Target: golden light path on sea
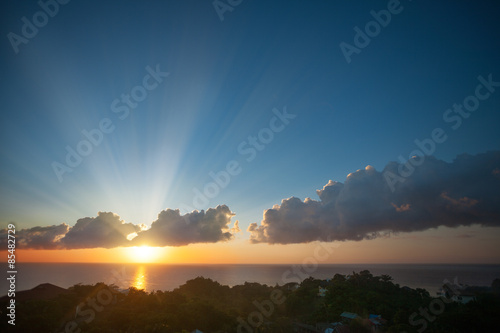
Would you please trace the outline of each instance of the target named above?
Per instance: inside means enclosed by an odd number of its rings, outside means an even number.
[[[145,267],[141,265],[141,266],[138,267],[136,272],[135,273],[134,280],[132,286],[138,289],[142,289],[145,290],[147,285],[147,280],[146,271]]]

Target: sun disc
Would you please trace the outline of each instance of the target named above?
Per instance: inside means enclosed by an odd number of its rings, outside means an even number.
[[[132,262],[147,263],[156,262],[162,254],[162,248],[146,246],[135,246],[127,249],[128,255]]]

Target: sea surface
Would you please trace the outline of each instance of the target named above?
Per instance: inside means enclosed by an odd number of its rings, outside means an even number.
[[[151,264],[93,264],[71,263],[66,264],[56,263],[17,263],[16,291],[30,289],[42,283],[49,283],[66,288],[79,283],[84,284],[94,284],[98,282],[113,283],[119,287],[125,289],[131,286],[148,291],[159,290],[172,290],[189,280],[201,276],[215,280],[224,285],[232,286],[249,282],[256,282],[273,286],[277,284],[282,285],[288,282],[296,282],[310,276],[320,279],[332,278],[336,273],[347,275],[364,270],[368,270],[374,275],[388,274],[392,277],[394,283],[412,288],[426,288],[433,297],[445,280],[471,285],[484,286],[491,286],[492,281],[496,278],[500,278],[500,265],[468,265],[446,264],[325,264],[307,267],[300,265],[259,265],[237,264],[213,265],[173,265]],[[0,295],[6,295],[8,291],[8,286],[6,278],[0,281]]]

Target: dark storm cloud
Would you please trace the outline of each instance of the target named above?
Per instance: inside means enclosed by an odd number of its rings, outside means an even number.
[[[282,200],[281,204],[265,211],[260,225],[253,223],[248,228],[251,242],[275,244],[303,243],[327,238],[333,240],[356,240],[369,239],[393,233],[419,231],[442,226],[454,227],[476,224],[496,227],[500,226],[500,152],[496,151],[473,156],[465,154],[458,156],[451,164],[438,160],[431,156],[427,156],[423,164],[415,168],[412,174],[398,182],[393,192],[385,176],[389,172],[398,175],[399,164],[391,161],[381,173],[370,166],[350,174],[344,183],[330,181],[318,192],[319,200],[307,199],[303,201],[294,197]]]

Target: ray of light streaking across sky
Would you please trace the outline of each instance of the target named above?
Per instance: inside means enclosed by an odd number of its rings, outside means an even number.
[[[300,261],[302,250],[310,251],[320,235],[345,244],[346,255],[331,260],[341,262],[373,261],[377,252],[381,262],[402,262],[406,259],[415,262],[455,262],[451,251],[463,245],[473,250],[461,253],[464,262],[499,262],[498,248],[491,244],[497,236],[499,162],[500,48],[499,5],[492,0],[478,3],[414,1],[357,2],[345,1],[244,1],[221,18],[211,1],[67,2],[33,37],[13,48],[9,33],[23,34],[23,17],[30,21],[41,6],[36,2],[5,1],[1,6],[3,41],[1,45],[2,100],[0,142],[0,231],[11,221],[16,224],[27,261],[83,261],[88,250],[88,261],[134,261],[126,250],[141,245],[159,249],[160,256],[154,261],[202,263],[221,262],[271,263]],[[374,33],[365,29],[391,6],[391,20]],[[422,249],[422,239],[431,242],[438,238],[444,250],[435,258]],[[401,176],[400,163],[417,163],[419,155],[424,161],[408,176]],[[387,170],[399,175],[395,187],[386,180]],[[358,50],[347,57],[341,45],[354,46]]]

